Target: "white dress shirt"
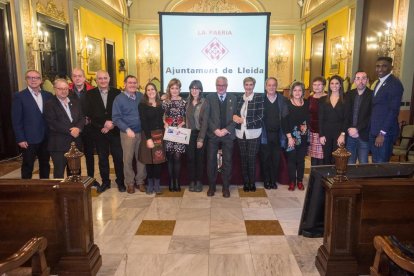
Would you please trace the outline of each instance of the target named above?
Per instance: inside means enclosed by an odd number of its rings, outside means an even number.
[[[43,101],[41,93],[41,91],[37,92],[36,92],[32,89],[29,87],[28,88],[29,90],[39,108],[39,110],[40,110],[42,114],[43,112]]]

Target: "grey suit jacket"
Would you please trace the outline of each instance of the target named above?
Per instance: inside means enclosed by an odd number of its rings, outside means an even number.
[[[220,129],[220,103],[219,98],[217,93],[210,93],[206,98],[208,102],[209,112],[208,125],[207,136],[211,138],[218,137],[214,133],[215,129]],[[236,124],[233,120],[233,116],[237,111],[237,100],[236,96],[228,92],[226,94],[226,99],[227,103],[226,108],[226,124],[225,128],[231,133],[227,135],[233,140],[235,139],[235,128]]]

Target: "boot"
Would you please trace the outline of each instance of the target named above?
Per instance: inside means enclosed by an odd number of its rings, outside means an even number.
[[[189,190],[190,192],[194,192],[195,190],[195,185],[194,181],[191,181],[189,185]]]
[[[171,177],[169,184],[169,191],[172,192],[174,191],[174,188],[175,186],[172,178]]]
[[[203,188],[203,185],[201,181],[197,180],[196,183],[195,190],[193,191],[198,192],[202,192]]]
[[[178,177],[176,180],[175,178],[175,186],[174,184],[175,190],[173,191],[180,192],[181,192],[181,189]]]
[[[150,195],[151,194],[154,192],[154,179],[150,178],[149,180],[148,178],[148,183],[147,187],[146,194]]]
[[[160,185],[160,179],[153,179],[154,181],[154,190],[157,195],[163,194],[162,193]]]
[[[250,190],[251,192],[255,192],[256,191],[256,187],[255,183],[251,183],[253,184],[250,184]]]

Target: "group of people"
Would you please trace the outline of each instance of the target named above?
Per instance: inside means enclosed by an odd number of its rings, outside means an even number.
[[[85,153],[88,176],[94,177],[94,153],[96,148],[102,184],[95,182],[99,192],[103,192],[110,187],[109,153],[112,157],[116,176],[115,181],[120,192],[134,193],[136,188],[149,194],[161,193],[160,182],[163,163],[168,161],[169,191],[181,191],[180,176],[182,155],[186,153],[190,192],[199,192],[203,191],[204,155],[207,150],[208,196],[215,196],[218,170],[217,157],[220,150],[222,157],[221,173],[223,182],[222,197],[230,197],[229,187],[232,175],[233,146],[235,138],[240,149],[241,169],[244,192],[256,191],[256,156],[260,155],[262,175],[265,189],[277,189],[278,174],[281,152],[286,152],[290,182],[288,190],[304,189],[303,180],[306,154],[310,155],[312,165],[333,164],[332,153],[343,143],[351,153],[350,163],[367,163],[370,150],[373,162],[388,162],[392,152],[392,146],[398,134],[398,114],[403,91],[402,83],[392,73],[392,58],[380,57],[375,64],[379,80],[373,92],[367,87],[368,77],[364,71],[356,72],[354,80],[356,88],[345,94],[341,77],[335,75],[330,78],[327,93],[324,92],[325,80],[322,76],[312,79],[312,94],[305,100],[305,85],[301,82],[295,82],[291,85],[288,99],[277,93],[277,80],[271,77],[266,80],[264,93],[254,93],[256,81],[251,76],[243,80],[244,92],[241,97],[227,92],[228,80],[223,76],[216,78],[216,93],[210,93],[204,98],[202,83],[198,80],[192,81],[189,87],[190,92],[187,100],[180,97],[181,83],[179,79],[171,79],[162,98],[153,83],[146,84],[144,93],[137,92],[138,86],[137,78],[129,74],[124,81],[124,92],[109,86],[110,76],[106,71],[101,70],[96,73],[97,88],[93,88],[85,80],[84,70],[77,68],[73,69],[71,85],[64,79],[55,79],[54,84],[55,96],[41,89],[42,78],[39,72],[31,70],[26,73],[27,88],[14,96],[12,110],[12,120],[17,142],[23,152],[22,178],[31,178],[35,159],[38,158],[40,178],[49,178],[49,157],[53,159],[53,178],[63,178],[66,165],[64,153],[68,151],[73,140]],[[191,130],[189,145],[163,140],[164,130],[170,127],[184,127]]]

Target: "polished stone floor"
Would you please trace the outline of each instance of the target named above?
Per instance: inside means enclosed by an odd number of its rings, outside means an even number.
[[[206,197],[207,185],[201,193],[191,193],[185,185],[182,194],[172,194],[167,191],[161,196],[149,195],[139,192],[133,194],[119,193],[116,188],[112,188],[99,195],[95,193],[92,200],[93,208],[95,242],[99,247],[102,255],[103,263],[98,275],[143,275],[147,276],[156,275],[235,275],[239,276],[246,275],[319,275],[314,264],[315,257],[322,240],[305,238],[297,234],[305,193],[300,191],[289,192],[286,185],[279,185],[278,190],[265,190],[259,182],[257,193],[245,193],[236,186],[231,186],[231,197],[226,199],[221,196],[221,186],[214,197]],[[2,178],[18,178],[21,172],[17,169],[3,175]],[[306,185],[308,175],[304,178]]]

